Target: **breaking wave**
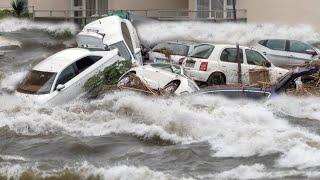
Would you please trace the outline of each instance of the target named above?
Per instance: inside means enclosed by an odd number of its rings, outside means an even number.
[[[272,38],[276,38],[295,39],[310,42],[316,41],[320,39],[320,34],[316,29],[309,25],[294,25],[274,24],[268,23],[264,24],[230,23],[218,23],[195,21],[191,21],[189,22],[151,22],[137,25],[137,30],[142,41],[151,46],[156,44],[162,41],[183,40],[199,42],[224,43],[229,43],[234,44],[238,42],[243,45],[246,45],[255,39]]]
[[[10,18],[0,19],[0,32],[13,32],[25,30],[35,30],[47,32],[53,35],[58,36],[64,35],[67,34],[75,35],[77,33],[78,29],[78,28],[75,24],[66,22],[58,23],[54,23],[36,22],[26,19]]]
[[[315,119],[310,119],[318,122],[320,118],[317,114],[320,109],[312,106],[302,106],[307,103],[316,104],[320,98],[306,99],[283,97],[264,103],[245,100],[237,101],[214,97],[196,97],[174,98],[170,99],[145,97],[132,92],[119,92],[106,95],[101,99],[89,102],[75,101],[59,107],[38,107],[30,102],[25,102],[6,95],[0,97],[1,102],[5,105],[0,107],[0,128],[6,127],[18,134],[28,136],[54,134],[64,134],[76,137],[87,136],[100,136],[112,134],[129,134],[149,141],[157,138],[177,144],[186,144],[200,142],[210,142],[213,157],[242,157],[261,156],[280,153],[279,157],[274,163],[275,167],[294,167],[303,169],[309,167],[320,166],[320,135],[309,129],[293,124],[290,119],[283,117],[283,109],[297,108],[302,107],[301,111],[314,113]],[[311,118],[306,114],[299,114],[299,118]],[[288,104],[298,104],[289,108]]]
[[[110,167],[96,167],[86,162],[71,165],[67,165],[63,168],[59,169],[48,170],[39,168],[37,165],[30,166],[26,165],[14,165],[10,164],[4,165],[0,165],[0,178],[7,179],[92,179],[101,180],[105,179],[112,180],[124,179],[137,180],[169,180],[179,179],[175,177],[164,173],[151,170],[146,167],[139,167],[122,165],[118,166]]]
[[[242,180],[251,179],[270,179],[285,178],[289,178],[291,177],[295,179],[300,178],[300,179],[311,178],[316,178],[320,176],[320,172],[318,171],[306,170],[301,171],[293,170],[283,170],[277,171],[267,170],[267,169],[264,165],[260,164],[255,164],[253,165],[242,165],[236,168],[220,173],[207,175],[199,176],[200,179],[238,179]]]

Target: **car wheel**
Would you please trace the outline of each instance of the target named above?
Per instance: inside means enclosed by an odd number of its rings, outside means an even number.
[[[211,74],[207,82],[208,87],[209,86],[216,85],[225,85],[226,83],[226,82],[225,78],[223,74],[218,72],[213,72],[215,73]]]

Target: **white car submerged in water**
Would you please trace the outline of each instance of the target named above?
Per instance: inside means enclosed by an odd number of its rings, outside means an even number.
[[[52,104],[64,104],[75,98],[84,92],[84,88],[83,87],[87,80],[97,73],[115,62],[124,59],[118,55],[118,50],[116,49],[109,51],[91,51],[87,49],[77,48],[72,48],[70,49],[63,50],[47,58],[34,67],[32,69],[18,87],[15,94],[21,97],[25,97],[33,101],[38,104],[43,104],[47,103]]]
[[[130,83],[130,74],[134,74],[150,88],[156,90],[162,89],[165,91],[178,96],[194,92],[200,90],[196,83],[192,79],[182,73],[184,72],[182,67],[177,65],[173,65],[161,63],[153,63],[155,64],[150,64],[143,66],[135,67],[131,69],[126,73],[119,79],[118,86],[122,86]]]
[[[87,47],[92,45],[96,46],[100,46],[101,40],[104,46],[108,46],[112,49],[117,48],[119,51],[119,55],[126,60],[131,60],[134,64],[139,65],[143,65],[143,62],[141,52],[141,47],[139,39],[136,30],[130,21],[126,19],[122,19],[117,16],[107,16],[109,17],[102,18],[87,24],[77,36],[77,41],[78,47]]]

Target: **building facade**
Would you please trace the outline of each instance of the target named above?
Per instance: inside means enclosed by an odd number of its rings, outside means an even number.
[[[28,4],[30,12],[35,12],[35,17],[48,16],[75,17],[84,17],[100,15],[108,13],[108,10],[134,10],[142,15],[153,16],[171,16],[169,17],[181,16],[189,18],[198,18],[211,20],[220,19],[233,19],[232,4],[233,0],[149,0],[26,0]],[[310,24],[316,27],[320,30],[320,21],[318,20],[317,11],[320,6],[320,0],[240,0],[236,0],[237,16],[240,17],[245,17],[247,22],[255,22],[262,23],[266,22],[292,24]],[[11,0],[0,0],[0,8],[9,7],[11,6]],[[155,10],[167,10],[170,12],[157,11]]]

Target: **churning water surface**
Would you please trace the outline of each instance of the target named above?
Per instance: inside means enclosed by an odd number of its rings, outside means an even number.
[[[14,52],[6,53],[4,59],[0,59],[0,179],[140,179],[308,179],[320,179],[320,98],[297,98],[281,96],[266,102],[257,102],[246,100],[231,100],[214,97],[155,98],[142,96],[133,92],[116,92],[94,100],[75,100],[60,106],[38,106],[15,97],[11,94],[30,68],[41,60],[73,43],[73,35],[77,32],[77,28],[71,24],[58,25],[43,23],[35,23],[23,20],[10,19],[0,21],[0,30],[2,36],[12,41],[20,41],[22,48]],[[193,23],[169,23],[142,25],[137,26],[141,39],[152,45],[162,39],[190,39],[192,33],[196,35],[193,40],[202,41],[248,42],[257,37],[276,36],[286,36],[303,40],[319,39],[319,34],[310,27],[303,29],[299,27],[268,25],[223,24]]]

